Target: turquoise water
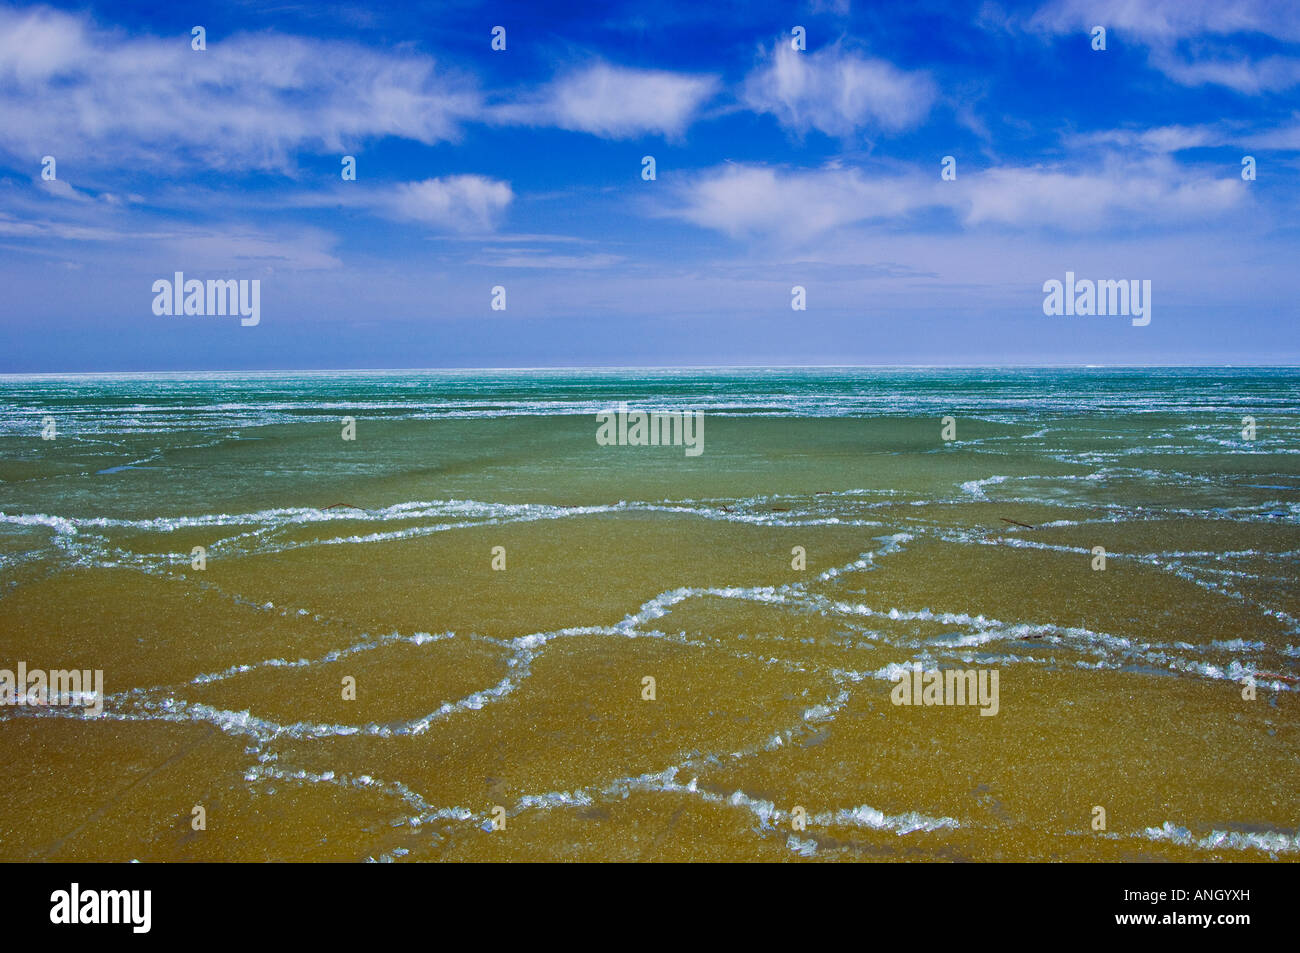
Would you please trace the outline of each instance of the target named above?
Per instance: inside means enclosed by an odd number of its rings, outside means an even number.
[[[1035,369],[841,368],[649,369],[286,372],[47,376],[0,376],[1,436],[36,434],[41,416],[52,414],[68,423],[68,436],[141,432],[168,432],[335,419],[349,413],[381,419],[590,414],[623,400],[651,408],[700,410],[713,414],[827,417],[965,415],[1000,421],[1031,421],[1047,415],[1136,413],[1284,415],[1276,424],[1289,426],[1300,411],[1300,368],[1045,368]],[[1275,428],[1264,433],[1264,440],[1295,436]]]

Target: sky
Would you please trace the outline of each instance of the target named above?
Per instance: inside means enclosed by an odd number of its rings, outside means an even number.
[[[1049,0],[1035,3],[522,2],[399,4],[106,3],[0,6],[0,373],[164,370],[809,364],[1300,364],[1300,4],[1257,0]],[[191,279],[259,281],[259,323],[247,327],[238,316],[155,314],[155,285],[179,272]],[[1044,315],[1045,282],[1077,279],[1150,281],[1150,322],[1140,327],[1123,315]],[[344,156],[355,157],[355,179],[344,179]]]

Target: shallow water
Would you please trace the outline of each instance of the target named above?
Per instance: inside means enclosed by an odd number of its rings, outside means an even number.
[[[0,667],[103,669],[103,715],[55,706],[0,708],[0,857],[7,859],[975,859],[1298,859],[1295,704],[1299,662],[1300,372],[1291,369],[733,370],[179,375],[0,379]],[[703,411],[703,454],[672,447],[599,446],[594,414],[625,401],[636,410]],[[892,704],[895,679],[915,666],[998,673],[998,707]],[[192,806],[205,807],[207,830],[191,829]],[[356,440],[341,440],[344,416],[356,419]]]

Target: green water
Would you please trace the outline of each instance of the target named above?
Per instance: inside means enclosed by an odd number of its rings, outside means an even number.
[[[0,783],[0,855],[10,859],[671,859],[1123,859],[1152,858],[1295,859],[1300,811],[1291,781],[1299,740],[1293,727],[1300,621],[1295,579],[1300,508],[1300,372],[1286,369],[760,370],[415,372],[0,379],[0,665],[104,670],[103,715],[68,707],[0,708],[0,745],[11,768]],[[1000,709],[892,705],[892,679],[909,665],[999,672]],[[596,413],[625,404],[634,410],[701,414],[702,449],[599,445]],[[188,821],[199,802],[214,820],[200,833]],[[1107,829],[1092,829],[1095,806],[1107,808]],[[507,829],[489,830],[497,806]]]

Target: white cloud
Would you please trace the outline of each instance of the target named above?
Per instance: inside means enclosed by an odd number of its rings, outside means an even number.
[[[81,242],[80,254],[91,255],[89,243],[108,249],[117,263],[122,264],[122,250],[126,249],[125,259],[132,267],[149,260],[158,268],[179,267],[183,268],[214,267],[238,269],[259,268],[281,270],[317,270],[337,267],[342,263],[331,253],[337,237],[318,229],[287,230],[273,233],[249,227],[221,225],[175,225],[160,230],[156,228],[77,223],[26,216],[20,219],[0,210],[0,236],[11,236],[24,240],[23,252],[38,251],[45,242]]]
[[[1160,225],[1178,222],[1204,222],[1245,202],[1245,185],[1233,169],[1221,177],[1189,175],[1167,159],[1159,158],[1140,163],[1120,160],[1097,172],[1072,172],[1043,167],[1004,169],[999,167],[974,175],[969,197],[963,208],[963,221],[970,226],[992,223],[1021,227],[1044,226],[1070,231],[1128,230],[1136,226]]]
[[[1300,151],[1300,114],[1293,114],[1290,120],[1268,128],[1252,128],[1251,124],[1236,120],[1193,126],[1173,125],[1142,130],[1132,129],[1107,130],[1063,137],[1063,143],[1070,151],[1099,148],[1113,153],[1115,149],[1138,150],[1146,153],[1165,154],[1193,148],[1233,146],[1249,150]]]
[[[461,174],[390,185],[337,184],[330,190],[305,192],[289,197],[284,204],[298,208],[332,208],[340,206],[362,209],[390,220],[416,222],[438,230],[456,233],[478,233],[492,231],[515,196],[509,182],[474,174]]]
[[[142,238],[152,240],[170,238],[170,234],[131,235],[118,229],[92,224],[88,225],[59,220],[39,219],[28,216],[20,218],[0,210],[0,235],[39,240],[61,240],[85,242],[117,242],[127,238]]]
[[[1207,126],[1190,126],[1172,125],[1141,130],[1125,129],[1107,130],[1064,137],[1064,143],[1070,150],[1103,146],[1112,148],[1140,149],[1146,152],[1167,153],[1198,147],[1218,145],[1224,141],[1224,134],[1220,131]]]
[[[497,121],[536,125],[550,125],[610,138],[627,138],[648,133],[672,136],[681,135],[704,103],[717,92],[717,77],[621,67],[603,63],[597,63],[560,76],[530,99],[497,107],[493,112]]]
[[[499,216],[513,199],[513,191],[508,183],[478,175],[455,175],[399,185],[384,203],[384,210],[392,217],[414,221],[462,232],[487,231],[494,227]]]
[[[906,213],[916,204],[917,190],[899,187],[898,180],[868,179],[855,170],[829,168],[810,171],[785,172],[762,166],[729,165],[693,178],[679,193],[680,204],[666,214],[735,236],[777,234],[798,240],[870,218],[892,218]]]
[[[100,27],[87,17],[43,8],[20,10],[0,7],[0,151],[25,162],[46,153],[104,165],[144,164],[164,172],[187,167],[293,172],[299,152],[342,154],[378,137],[391,136],[427,144],[458,139],[465,124],[486,121],[555,126],[618,139],[649,133],[679,135],[720,85],[716,77],[596,64],[563,75],[534,92],[490,108],[472,75],[443,66],[430,56],[339,41],[264,33],[208,34],[206,51],[192,51],[188,32],[166,37],[133,36]]]
[[[1209,34],[1258,33],[1289,41],[1300,41],[1300,7],[1286,0],[1163,0],[1055,0],[1039,10],[1030,20],[1030,27],[1058,34],[1100,25],[1146,43],[1164,42]]]
[[[95,27],[88,19],[46,9],[20,11],[0,9],[0,125],[5,131],[2,149],[25,160],[45,153],[105,164],[146,162],[152,167],[193,164],[221,168],[290,169],[297,149],[340,152],[368,138],[389,135],[430,143],[456,138],[461,122],[481,112],[481,98],[470,79],[439,68],[431,57],[374,50],[357,44],[265,34],[209,35],[206,51],[192,51],[187,32],[170,38],[131,38]]]
[[[51,195],[62,198],[80,202],[87,202],[93,200],[91,196],[84,192],[75,188],[65,180],[56,178],[52,180],[39,179],[35,180],[38,188]]]
[[[1168,50],[1157,50],[1152,53],[1152,64],[1172,80],[1184,86],[1221,85],[1249,95],[1286,90],[1300,84],[1300,59],[1272,56],[1257,60],[1243,59],[1214,59],[1188,60]]]
[[[783,126],[801,132],[814,128],[832,136],[849,136],[861,129],[896,132],[918,125],[927,116],[936,96],[936,85],[925,72],[906,72],[883,60],[867,58],[844,49],[838,44],[812,52],[795,51],[788,42],[778,41],[764,63],[747,77],[742,92],[743,103],[756,112],[773,114]]]
[[[1185,42],[1207,37],[1224,38],[1239,34],[1258,34],[1287,43],[1300,42],[1300,6],[1287,0],[1161,0],[1055,0],[1039,10],[1025,25],[1032,31],[1051,35],[1084,34],[1098,24],[1107,28],[1109,42],[1129,42],[1149,46],[1151,66],[1183,86],[1220,85],[1249,95],[1286,90],[1300,84],[1300,58],[1274,55],[1253,61],[1221,46],[1216,56],[1192,55],[1180,46]],[[1205,48],[1197,45],[1197,55]]]
[[[1241,143],[1249,148],[1260,149],[1274,149],[1292,151],[1300,151],[1300,115],[1294,115],[1290,124],[1242,137]]]
[[[676,205],[658,212],[734,236],[763,236],[795,244],[851,225],[878,223],[906,226],[910,218],[926,210],[945,209],[967,230],[991,225],[1026,230],[1051,230],[1069,233],[1125,231],[1138,227],[1209,221],[1246,203],[1247,190],[1233,169],[1219,176],[1189,170],[1160,155],[1137,160],[1111,155],[1094,172],[1048,167],[1000,168],[962,173],[955,183],[911,173],[869,176],[855,169],[831,168],[789,172],[761,166],[730,165],[695,176],[677,190]]]

